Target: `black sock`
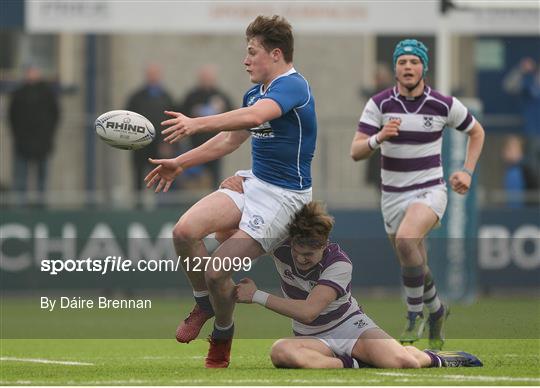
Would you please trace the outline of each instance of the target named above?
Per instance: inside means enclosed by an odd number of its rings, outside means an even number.
[[[213,331],[211,335],[212,339],[214,339],[227,340],[232,338],[234,334],[234,323],[232,323],[230,327],[226,329],[223,329],[217,328],[215,322]]]
[[[209,298],[209,294],[204,296],[194,296],[196,302],[199,307],[204,311],[212,316],[214,315],[214,313],[212,305]]]

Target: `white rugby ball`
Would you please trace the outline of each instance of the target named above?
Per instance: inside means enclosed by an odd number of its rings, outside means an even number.
[[[95,122],[95,129],[98,136],[109,145],[113,147],[125,150],[136,150],[144,147],[152,142],[155,137],[155,130],[153,125],[146,117],[134,112],[126,110],[113,110],[100,115]]]

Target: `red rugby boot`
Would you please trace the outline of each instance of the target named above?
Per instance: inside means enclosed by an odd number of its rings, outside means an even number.
[[[213,316],[202,309],[201,309],[197,303],[186,319],[177,327],[176,334],[176,340],[181,343],[188,343],[193,340],[196,339],[205,322]]]
[[[230,357],[232,342],[232,338],[228,339],[214,339],[209,337],[210,348],[209,349],[208,354],[205,360],[205,368],[228,368],[230,361]]]

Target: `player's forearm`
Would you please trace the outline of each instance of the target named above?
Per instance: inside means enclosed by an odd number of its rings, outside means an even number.
[[[177,160],[184,169],[206,163],[220,158],[232,152],[238,148],[240,144],[238,144],[231,142],[227,133],[219,133],[200,146],[178,156]]]
[[[369,158],[373,154],[373,150],[369,146],[368,142],[370,138],[365,138],[363,139],[357,139],[352,142],[350,152],[351,158],[355,161],[363,160]]]
[[[306,300],[287,299],[273,295],[269,295],[265,307],[275,312],[303,323],[310,323],[321,313],[313,305]]]
[[[484,131],[481,125],[477,121],[475,125],[469,134],[469,138],[467,146],[467,151],[464,166],[468,171],[474,171],[476,167],[478,161],[483,147],[485,135]]]
[[[264,122],[262,117],[251,107],[246,107],[215,115],[196,118],[197,124],[201,126],[200,132],[204,132],[232,131],[248,129],[256,127],[260,125]]]

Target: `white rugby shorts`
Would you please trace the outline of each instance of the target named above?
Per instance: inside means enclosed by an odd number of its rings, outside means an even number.
[[[261,180],[254,176],[251,170],[241,170],[234,174],[244,178],[243,185],[244,194],[227,189],[218,190],[228,195],[235,203],[242,213],[239,228],[261,244],[266,253],[271,251],[287,238],[287,228],[293,217],[303,206],[312,200],[312,188],[302,191],[288,190]]]
[[[352,316],[331,330],[314,336],[314,338],[319,339],[333,351],[335,355],[341,356],[344,355],[352,356],[352,351],[358,339],[367,330],[379,327],[366,314],[362,313]]]
[[[447,204],[447,191],[446,186],[442,185],[400,193],[382,192],[381,199],[381,204],[382,212],[386,233],[395,235],[402,221],[409,206],[414,203],[423,203],[434,211],[438,218],[438,222],[435,228],[440,226],[440,221],[442,220]]]

